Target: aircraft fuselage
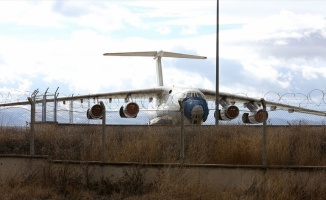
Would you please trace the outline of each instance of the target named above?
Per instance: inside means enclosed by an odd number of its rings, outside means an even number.
[[[149,113],[149,124],[179,124],[181,121],[181,107],[183,108],[185,120],[183,121],[187,124],[201,124],[206,120],[209,113],[205,96],[202,92],[197,89],[191,88],[176,88],[168,88],[153,98],[148,107]]]

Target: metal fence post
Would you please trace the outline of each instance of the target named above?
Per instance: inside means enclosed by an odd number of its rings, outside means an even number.
[[[47,95],[46,95],[48,91],[49,88],[48,87],[43,96],[42,103],[42,122],[46,122],[46,113],[47,111],[46,112],[47,108],[46,110],[47,104],[46,106],[47,102]]]
[[[101,100],[100,103],[100,104],[102,108],[102,162],[104,162],[106,157],[106,153],[105,149],[106,145],[105,146],[106,142],[106,138],[105,136],[106,136],[105,132],[106,128],[106,109],[104,104]]]
[[[54,114],[53,121],[56,122],[57,122],[57,98],[59,94],[58,92],[57,94],[57,92],[59,88],[59,86],[55,92],[54,97]]]
[[[184,158],[184,152],[185,148],[184,139],[184,108],[183,101],[179,100],[178,102],[179,102],[181,114],[181,125],[180,140],[180,161],[182,162]]]
[[[73,124],[73,99],[70,100],[69,109],[69,123],[72,124]],[[73,95],[72,96],[73,98]]]
[[[267,118],[266,105],[265,101],[262,97],[261,99],[261,101],[263,108],[263,127],[262,144],[262,152],[263,166],[266,167],[267,165],[267,155],[266,138],[266,122]]]
[[[28,97],[28,101],[30,102],[31,106],[31,114],[30,131],[29,139],[30,141],[30,155],[33,156],[34,154],[34,141],[35,127],[34,129],[35,121],[35,102],[31,99],[33,98]]]

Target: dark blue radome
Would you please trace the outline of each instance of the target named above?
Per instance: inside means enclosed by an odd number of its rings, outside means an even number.
[[[184,109],[184,113],[185,117],[189,120],[191,120],[191,118],[192,110],[193,110],[195,106],[201,106],[203,110],[203,114],[202,118],[204,123],[207,119],[209,112],[208,106],[206,100],[200,97],[188,97],[183,100]]]

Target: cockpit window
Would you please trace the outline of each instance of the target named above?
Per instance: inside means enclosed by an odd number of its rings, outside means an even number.
[[[187,92],[186,97],[197,97],[204,98],[204,97],[201,93],[192,91],[193,92]]]

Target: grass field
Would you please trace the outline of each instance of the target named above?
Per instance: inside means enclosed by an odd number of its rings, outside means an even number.
[[[97,182],[81,183],[80,176],[64,168],[58,172],[53,172],[50,167],[45,167],[42,171],[42,176],[13,177],[0,185],[1,199],[324,199],[326,195],[326,172],[321,171],[312,175],[290,175],[284,172],[276,173],[266,173],[266,181],[264,185],[254,182],[248,190],[221,188],[213,191],[197,183],[188,182],[183,179],[183,172],[172,174],[168,169],[164,169],[157,181],[144,184],[143,177],[144,171],[140,169],[125,173],[125,177],[115,183],[108,179]],[[209,127],[187,127],[185,131],[185,156],[183,163],[254,165],[262,165],[262,128],[247,126],[221,126],[217,128],[208,126]],[[106,137],[106,161],[113,162],[168,163],[179,162],[180,146],[179,127],[135,127],[131,126],[115,127],[108,126]],[[267,155],[268,165],[311,165],[326,166],[326,130],[324,126],[304,126],[267,127]],[[100,127],[86,126],[82,127],[68,126],[38,126],[35,133],[35,155],[48,155],[53,159],[93,161],[100,161],[102,157],[102,148]],[[0,154],[29,154],[29,129],[0,127]]]

